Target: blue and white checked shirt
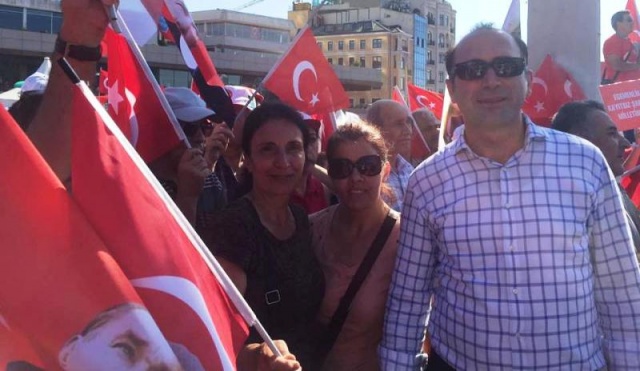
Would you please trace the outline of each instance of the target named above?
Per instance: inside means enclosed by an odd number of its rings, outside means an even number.
[[[528,121],[525,146],[511,157],[504,165],[476,155],[466,144],[463,136],[419,166],[411,176],[404,202],[399,250],[388,299],[383,338],[379,351],[383,370],[415,370],[415,356],[419,349],[431,294],[435,295],[429,322],[429,332],[433,349],[458,370],[534,369],[541,370],[596,370],[608,363],[609,370],[640,370],[640,274],[617,185],[602,155],[594,146],[579,138],[536,126]]]
[[[403,201],[411,173],[414,169],[414,167],[400,155],[396,155],[395,159],[396,163],[395,170],[391,171],[386,182],[390,186],[393,191],[396,199],[392,202],[388,198],[384,201],[393,209],[401,213],[402,209]]]

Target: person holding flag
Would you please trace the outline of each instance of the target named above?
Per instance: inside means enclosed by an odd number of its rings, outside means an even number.
[[[97,110],[99,104],[86,99],[87,88],[82,89],[82,84],[69,78],[59,63],[54,63],[42,103],[28,131],[28,135],[57,177],[67,186],[67,190],[83,209],[85,217],[89,218],[87,212],[99,212],[93,216],[101,216],[100,211],[92,207],[92,197],[107,206],[101,209],[106,212],[125,209],[128,205],[114,204],[112,209],[103,196],[95,194],[96,187],[83,185],[84,189],[81,196],[80,172],[75,170],[82,158],[74,155],[74,179],[71,178],[72,158],[72,124],[78,121],[77,117],[92,118],[92,122],[82,122],[84,127],[99,133],[102,143],[94,143],[94,136],[73,136],[74,147],[92,153],[92,161],[99,157],[92,151],[98,148],[103,156],[108,151],[122,159],[111,164],[115,168],[118,164],[133,170],[130,174],[136,178],[137,185],[145,187],[145,193],[156,184],[148,181],[149,169],[137,168],[141,161],[139,157],[128,157],[133,149],[122,144],[125,139],[119,131],[113,131],[111,136],[105,136],[106,126],[94,121],[98,118],[115,128],[104,111]],[[105,7],[115,6],[118,0],[62,0],[61,5],[63,20],[52,60],[57,61],[64,57],[82,80],[92,80],[96,72],[97,62],[100,58],[100,45],[109,21]],[[188,299],[195,299],[199,302],[190,302],[189,307],[210,309],[213,301],[204,302],[203,295],[209,300],[218,300],[219,317],[207,314],[202,317],[216,325],[221,321],[229,320],[224,329],[237,332],[223,334],[228,343],[217,345],[205,353],[198,351],[201,362],[218,363],[214,360],[215,354],[221,355],[218,362],[225,362],[230,355],[235,362],[235,345],[231,343],[231,337],[235,336],[234,342],[243,341],[246,334],[236,323],[237,315],[232,312],[225,312],[230,304],[225,296],[215,297],[217,290],[222,290],[214,280],[213,273],[207,272],[197,278],[173,277],[174,281],[197,287],[196,291],[200,296],[190,295]],[[169,221],[171,230],[179,232],[170,235],[185,248],[180,257],[181,263],[159,267],[151,265],[143,266],[140,262],[117,260],[121,266],[127,265],[127,276],[137,269],[162,269],[173,275],[201,273],[206,265],[201,256],[195,257],[194,233],[184,226],[184,219],[161,208],[153,209],[154,216]],[[134,235],[139,229],[133,228],[120,228],[121,234],[111,232],[101,235],[111,252],[120,254],[121,259],[134,251],[115,250],[123,246],[114,241],[120,237],[150,239],[152,235]],[[294,369],[299,366],[283,346],[279,348],[283,356],[276,357],[262,349],[257,349],[251,354],[256,354],[272,368]],[[156,315],[161,313],[152,308],[163,308],[158,302],[144,301],[166,337],[165,330],[180,336],[181,329],[170,325],[178,320],[182,323],[192,321],[187,317],[160,321]],[[106,231],[113,225],[120,225],[103,219],[91,219],[92,228],[102,228]],[[149,192],[144,200],[140,198],[134,201],[148,204],[155,203],[162,197],[162,193]],[[133,279],[139,285],[149,285],[154,288],[157,283],[143,279]],[[111,194],[129,192],[132,188],[109,189]],[[198,330],[207,331],[212,342],[219,342],[212,335],[215,331],[211,328]],[[147,298],[162,297],[147,289]],[[109,180],[119,182],[121,172]],[[83,182],[92,181],[85,171]],[[150,244],[136,248],[136,254],[143,248],[148,249]],[[141,217],[126,222],[142,223]],[[156,262],[163,261],[157,256],[149,256]],[[190,351],[201,346],[192,342]],[[163,207],[176,207],[165,203]],[[110,143],[103,147],[98,144]],[[106,159],[114,158],[107,154]],[[170,254],[178,252],[175,248]],[[172,288],[165,285],[164,290]],[[183,263],[192,262],[191,266]],[[195,328],[186,329],[193,332]],[[143,292],[144,288],[136,291]]]

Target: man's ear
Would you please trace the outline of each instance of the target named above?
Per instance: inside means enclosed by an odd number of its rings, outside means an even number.
[[[533,72],[531,69],[527,68],[525,70],[525,77],[527,84],[527,91],[525,97],[529,97],[532,91],[532,84],[533,76]]]
[[[67,369],[67,362],[70,355],[74,350],[78,340],[79,340],[83,337],[80,335],[75,335],[64,344],[58,355],[58,360],[60,365],[62,369]]]

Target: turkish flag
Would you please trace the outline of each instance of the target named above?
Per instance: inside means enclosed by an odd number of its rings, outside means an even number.
[[[420,88],[412,84],[408,84],[408,94],[409,106],[412,111],[423,108],[426,108],[433,112],[436,117],[441,120],[444,101],[444,96],[439,93]]]
[[[180,211],[118,129],[91,96],[87,97],[78,87],[73,101],[72,160],[73,197],[135,288],[169,342],[180,344],[193,355],[192,360],[207,370],[231,369],[248,333],[247,325],[223,288],[233,286],[228,279],[220,282],[211,271],[196,246],[206,249]],[[221,268],[216,275],[225,275]]]
[[[53,370],[61,369],[58,359],[65,345],[80,334],[98,315],[115,306],[128,303],[140,304],[141,300],[102,242],[59,180],[23,132],[5,110],[0,110],[0,165],[4,178],[0,185],[0,237],[0,351],[0,369],[27,369],[17,367],[30,365]],[[165,339],[160,336],[152,340],[161,346],[170,358],[176,359]],[[100,362],[109,348],[105,347],[85,356]],[[83,369],[91,369],[86,363]],[[94,142],[89,138],[84,138],[88,142]]]
[[[629,11],[632,19],[634,20],[633,25],[634,31],[629,35],[629,39],[634,43],[640,42],[640,26],[638,22],[640,18],[639,15],[635,0],[628,0],[625,9]]]
[[[163,107],[158,96],[131,49],[126,39],[108,27],[104,37],[110,49],[108,62],[109,80],[107,85],[108,91],[109,113],[117,124],[146,162],[151,162],[175,147],[180,143],[180,137],[177,130],[179,126],[177,122],[173,123],[168,112]]]
[[[413,159],[420,160],[424,159],[430,155],[431,151],[414,119],[413,123],[411,145],[411,158]],[[392,94],[392,100],[402,104],[408,107],[406,102],[400,90],[396,85],[394,87]]]
[[[108,93],[108,73],[107,71],[100,68],[99,73],[98,94],[102,96],[103,95],[107,95]]]
[[[336,110],[349,107],[349,99],[333,69],[316,43],[316,39],[309,27],[305,27],[299,32],[288,51],[270,71],[263,81],[263,85],[283,101],[299,110],[310,114],[336,111]]]
[[[549,127],[553,116],[563,104],[573,101],[587,99],[579,84],[575,80],[565,69],[556,63],[550,55],[547,55],[534,75],[531,87],[531,93],[524,102],[523,110],[531,119],[534,123],[544,126]]]
[[[636,207],[640,208],[640,171],[636,171],[636,172],[622,178],[620,183],[621,185],[627,193],[631,200],[632,200]]]

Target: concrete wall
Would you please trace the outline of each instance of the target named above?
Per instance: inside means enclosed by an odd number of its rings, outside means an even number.
[[[600,0],[536,0],[528,3],[528,29],[529,63],[533,70],[537,69],[546,55],[550,54],[554,60],[571,73],[580,85],[588,98],[600,100],[598,88],[600,77]],[[602,35],[606,38],[610,35]]]

